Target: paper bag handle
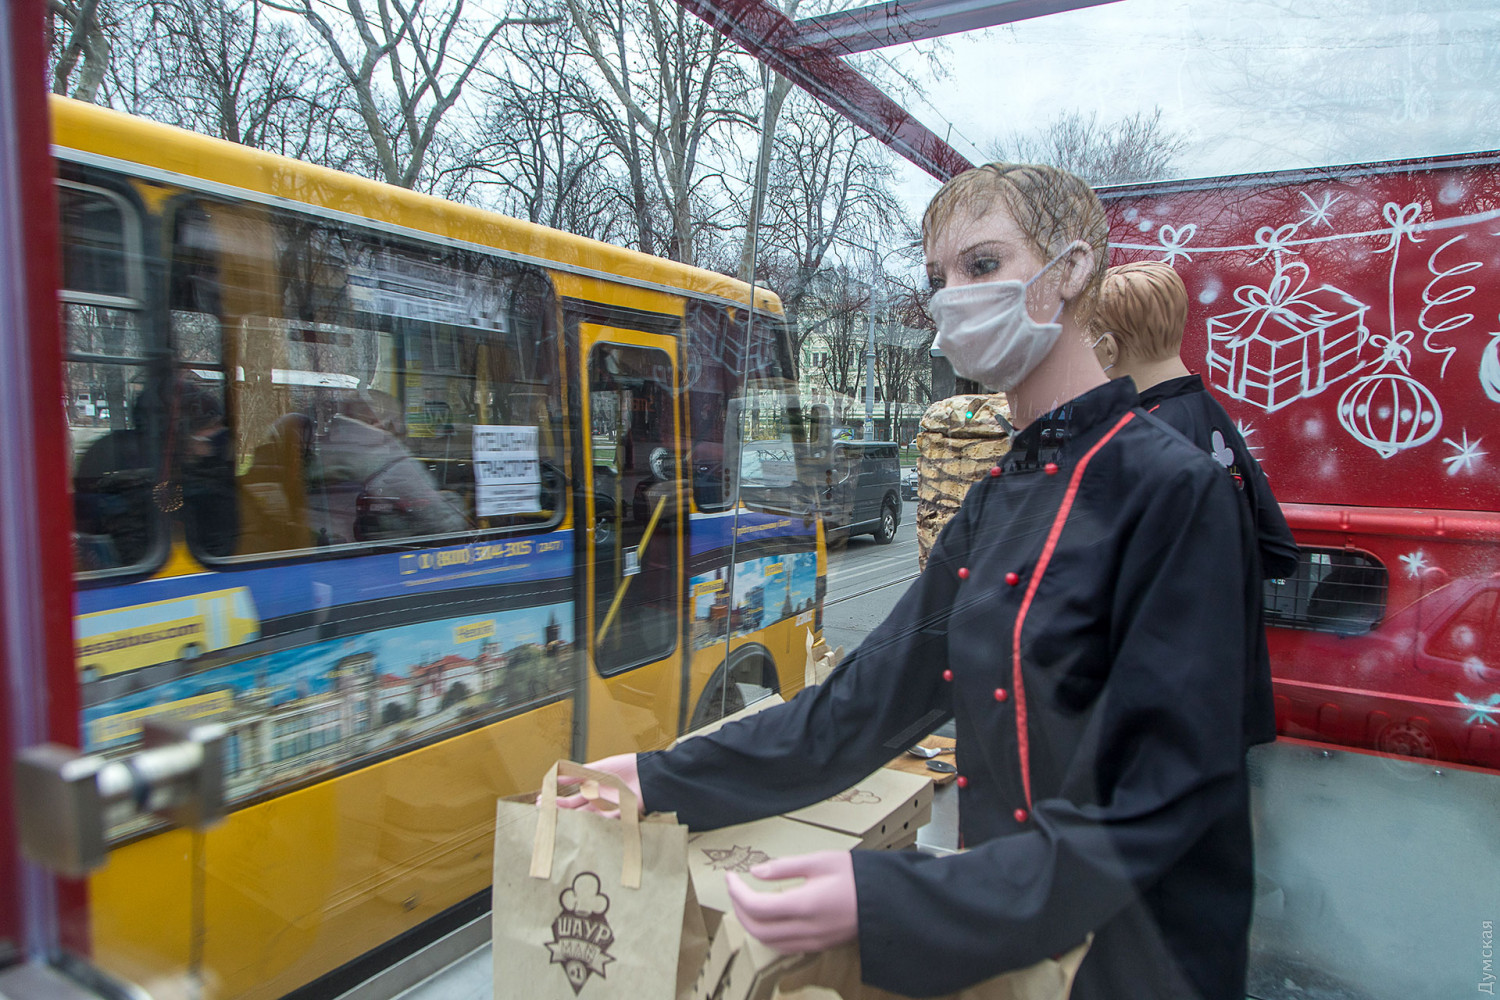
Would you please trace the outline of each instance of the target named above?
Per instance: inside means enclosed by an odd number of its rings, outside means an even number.
[[[583,794],[590,799],[598,799],[598,785],[610,785],[619,795],[620,817],[623,823],[623,859],[621,885],[626,888],[639,888],[641,884],[642,864],[642,849],[639,825],[639,808],[636,795],[617,775],[588,768],[570,761],[560,760],[546,773],[538,801],[538,822],[534,844],[530,874],[532,878],[549,879],[552,872],[558,813],[557,800],[559,775],[584,779]]]

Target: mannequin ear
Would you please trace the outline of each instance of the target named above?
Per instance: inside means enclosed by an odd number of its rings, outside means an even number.
[[[1121,356],[1120,345],[1114,333],[1105,333],[1100,335],[1093,347],[1093,351],[1100,364],[1107,372],[1117,366]]]
[[[1063,276],[1059,291],[1064,301],[1071,302],[1080,296],[1088,285],[1093,275],[1095,262],[1095,250],[1081,240],[1074,243],[1063,263]]]

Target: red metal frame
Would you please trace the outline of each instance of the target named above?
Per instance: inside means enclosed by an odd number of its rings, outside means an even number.
[[[974,30],[1086,7],[1118,2],[1114,0],[888,0],[884,3],[797,20],[797,33],[791,44],[795,46],[831,46],[847,54]]]
[[[34,623],[8,621],[8,627],[36,627],[44,662],[20,665],[44,690],[45,722],[47,740],[78,746],[80,703],[72,649],[71,511],[67,465],[68,443],[63,404],[63,363],[57,311],[58,235],[46,86],[46,0],[10,0],[5,9],[10,49],[0,61],[11,75],[7,92],[15,103],[16,135],[8,137],[17,168],[22,210],[19,243],[26,251],[16,257],[26,300],[28,371],[10,373],[11,384],[30,387],[31,456],[34,492],[27,500],[38,531],[35,591],[40,595],[41,621]],[[0,864],[8,890],[0,895],[0,933],[20,937],[27,922],[20,893],[9,888],[19,885],[8,759],[0,769]],[[59,943],[73,951],[87,950],[86,896],[83,883],[59,884]],[[0,746],[13,751],[15,733],[6,732]],[[8,696],[0,725],[6,725],[11,706]],[[27,946],[37,948],[45,943],[33,940]]]
[[[746,51],[942,182],[974,165],[841,57],[846,54],[1110,3],[1117,0],[897,0],[794,22],[766,0],[677,0],[685,8]]]
[[[765,0],[678,0],[681,5],[774,70],[784,76],[941,181],[973,165],[828,47],[797,47],[798,26]]]

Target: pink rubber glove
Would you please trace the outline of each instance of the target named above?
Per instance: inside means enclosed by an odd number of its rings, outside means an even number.
[[[638,810],[642,816],[646,810],[639,780],[635,753],[610,756],[587,764],[588,768],[617,775],[636,796]],[[612,786],[600,784],[599,789],[600,800],[591,800],[580,794],[564,796],[560,793],[557,802],[560,808],[581,809],[614,818],[619,815],[617,791]],[[559,776],[559,787],[579,784],[579,779]],[[613,803],[616,808],[608,809],[608,803]]]
[[[750,875],[767,880],[805,878],[803,885],[781,892],[760,892],[749,887],[734,872],[727,875],[728,891],[738,918],[750,935],[783,955],[823,950],[855,939],[859,928],[855,880],[851,855],[845,851],[827,851],[764,862],[751,868]]]

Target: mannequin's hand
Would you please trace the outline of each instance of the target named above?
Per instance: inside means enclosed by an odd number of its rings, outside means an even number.
[[[828,851],[768,861],[749,869],[756,878],[771,880],[799,877],[807,879],[802,885],[782,892],[759,892],[749,887],[734,872],[727,875],[728,890],[737,916],[749,934],[784,955],[821,950],[855,939],[858,929],[856,889],[851,855],[845,851]]]
[[[612,817],[619,815],[617,791],[612,786],[600,784],[598,800],[591,800],[580,793],[565,796],[560,793],[564,785],[576,785],[580,783],[579,779],[559,776],[560,792],[557,803],[560,808],[581,809]],[[588,768],[617,775],[635,795],[638,811],[644,816],[645,806],[640,785],[635,754],[631,753],[608,757],[586,764]]]

